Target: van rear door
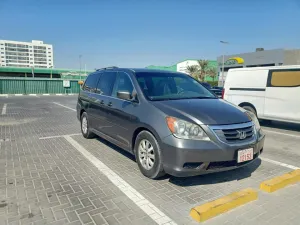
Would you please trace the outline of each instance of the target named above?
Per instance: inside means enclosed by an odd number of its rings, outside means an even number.
[[[264,113],[266,118],[282,120],[287,120],[293,122],[300,122],[300,102],[299,98],[300,94],[300,69],[282,69],[278,70],[270,70],[268,76],[267,86],[266,90],[265,107]]]

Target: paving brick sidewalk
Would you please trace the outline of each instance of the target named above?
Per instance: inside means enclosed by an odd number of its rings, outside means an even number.
[[[44,99],[30,99],[25,102],[18,98],[15,102],[9,102],[6,116],[1,116],[0,125],[0,224],[120,224],[154,224],[151,218],[139,208],[63,138],[39,140],[40,137],[78,133],[79,127],[74,112],[53,105]]]
[[[79,123],[76,118],[76,112],[52,103],[56,101],[71,108],[75,108],[76,102],[76,97],[64,97],[60,99],[58,97],[32,98],[26,98],[0,99],[0,106],[7,102],[7,110],[6,115],[0,115],[0,224],[125,224],[154,224],[153,220],[148,216],[115,186],[105,176],[62,137],[40,140],[41,137],[66,135],[80,132]],[[71,137],[77,142],[116,173],[163,212],[178,224],[192,225],[196,223],[189,216],[189,211],[192,207],[242,189],[250,187],[258,189],[260,182],[289,171],[289,169],[262,161],[258,161],[247,167],[228,172],[188,178],[176,178],[168,176],[156,181],[145,178],[140,172],[132,156],[124,151],[100,139],[87,140],[80,135]],[[259,193],[259,200],[203,223],[208,225],[223,224],[300,224],[300,185],[294,185],[272,194]],[[272,140],[270,139],[265,150],[271,157],[272,149]],[[279,157],[280,144],[277,140],[276,153]]]
[[[1,142],[0,166],[1,170],[0,189],[0,223],[7,224],[29,224],[33,222],[36,224],[64,224],[68,223],[77,224],[83,223],[94,224],[155,224],[152,220],[126,196],[116,187],[76,150],[67,142],[63,138],[42,140],[33,140],[29,144],[23,141],[17,142]]]

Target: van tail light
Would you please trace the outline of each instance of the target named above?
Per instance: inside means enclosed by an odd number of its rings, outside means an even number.
[[[225,89],[224,87],[222,90],[222,99],[224,99]]]

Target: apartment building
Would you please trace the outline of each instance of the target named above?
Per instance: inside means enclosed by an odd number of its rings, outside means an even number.
[[[32,40],[32,42],[24,42],[5,40],[0,40],[0,67],[22,67],[45,68],[54,68],[53,59],[54,61],[53,54],[53,46],[49,44],[44,44],[43,41],[36,40]]]

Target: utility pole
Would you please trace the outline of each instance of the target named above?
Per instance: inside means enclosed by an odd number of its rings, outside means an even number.
[[[223,47],[223,52],[222,67],[222,78],[221,76],[222,82],[222,86],[224,86],[224,71],[225,57],[225,50],[224,49],[226,48]],[[224,45],[226,45],[230,43],[225,41],[220,41],[220,43],[222,43]]]

